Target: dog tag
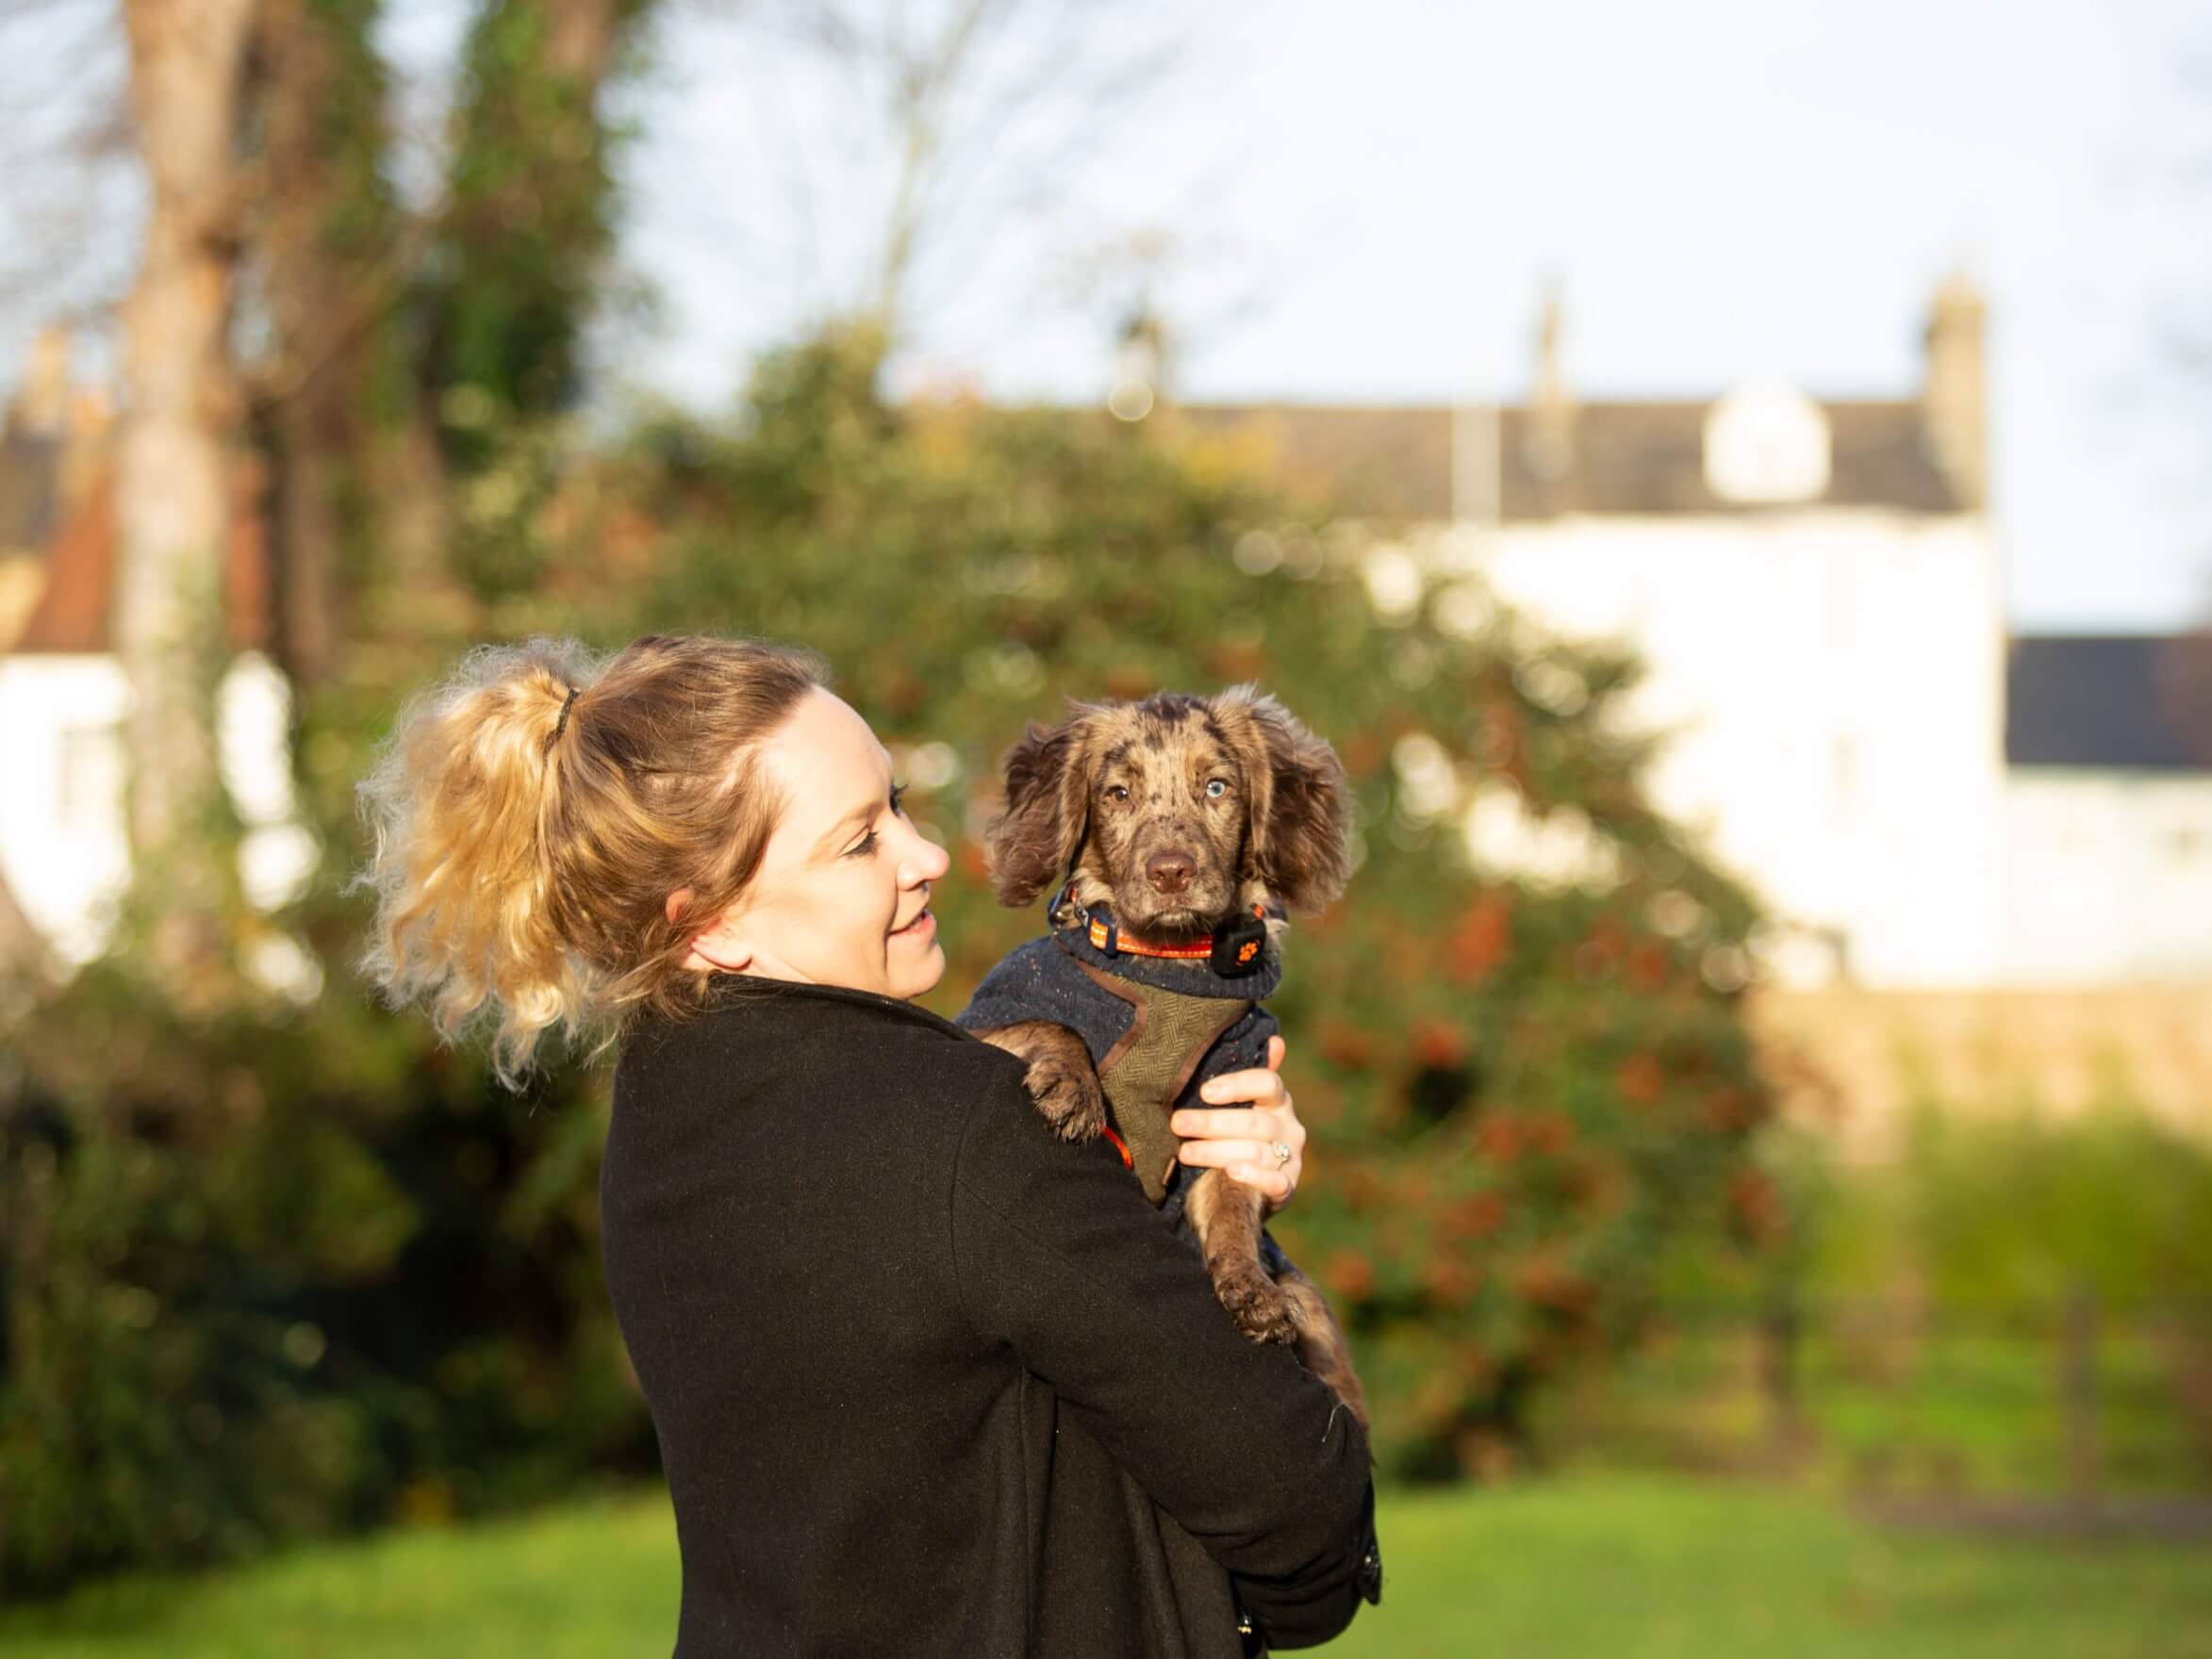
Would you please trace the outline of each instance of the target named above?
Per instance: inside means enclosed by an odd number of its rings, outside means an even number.
[[[1210,965],[1214,973],[1227,977],[1238,977],[1254,971],[1262,959],[1266,938],[1265,924],[1261,917],[1246,914],[1214,934],[1210,955]]]

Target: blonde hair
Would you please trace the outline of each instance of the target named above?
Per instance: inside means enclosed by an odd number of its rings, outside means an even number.
[[[751,640],[651,634],[606,657],[565,637],[480,648],[406,705],[356,792],[374,841],[371,861],[354,881],[376,894],[373,943],[360,964],[395,1008],[421,1003],[449,1041],[488,1024],[495,1072],[517,1089],[549,1027],[599,1049],[639,1017],[681,1018],[700,1007],[706,977],[684,967],[692,936],[735,902],[756,871],[782,803],[758,771],[756,748],[812,688],[827,683],[826,665],[811,652]],[[686,888],[691,898],[670,917],[669,896]]]

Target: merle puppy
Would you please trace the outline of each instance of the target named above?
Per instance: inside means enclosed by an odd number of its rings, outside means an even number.
[[[995,888],[1001,902],[1019,909],[1050,892],[1050,933],[1016,949],[992,970],[957,1023],[1029,1061],[1028,1085],[1046,1119],[1070,1142],[1110,1137],[1151,1200],[1195,1236],[1223,1306],[1250,1339],[1296,1343],[1301,1359],[1365,1422],[1362,1396],[1343,1334],[1319,1290],[1283,1257],[1262,1228],[1262,1195],[1217,1170],[1180,1166],[1168,1114],[1198,1100],[1197,1087],[1209,1076],[1263,1064],[1277,1022],[1257,1005],[1279,983],[1281,913],[1322,910],[1339,895],[1348,875],[1349,789],[1338,756],[1272,698],[1242,685],[1210,698],[1162,693],[1136,703],[1078,704],[1056,730],[1032,725],[1005,760],[1006,809],[984,832]]]

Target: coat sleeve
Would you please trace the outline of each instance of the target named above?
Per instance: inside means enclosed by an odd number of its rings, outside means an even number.
[[[1057,1142],[1017,1087],[987,1090],[969,1113],[953,1163],[950,1203],[951,1254],[962,1300],[982,1336],[1007,1343],[1162,1506],[1235,1578],[1244,1605],[1275,1648],[1313,1646],[1342,1632],[1378,1576],[1368,1442],[1358,1423],[1284,1346],[1248,1343],[1224,1315],[1197,1255],[1159,1219],[1109,1147]]]

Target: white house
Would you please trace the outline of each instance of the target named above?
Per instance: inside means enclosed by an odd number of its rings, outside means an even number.
[[[2009,663],[2003,870],[2003,970],[2007,982],[2036,985],[2202,976],[2212,968],[2212,635],[2031,637],[2014,641]]]
[[[108,638],[116,532],[103,417],[66,386],[66,353],[45,349],[0,432],[0,878],[25,918],[64,963],[81,963],[101,950],[129,875],[122,726],[131,694]],[[316,842],[296,813],[289,752],[289,685],[267,653],[266,576],[256,518],[242,511],[237,517],[224,572],[225,612],[232,655],[217,692],[218,761],[228,794],[247,830],[239,852],[241,881],[252,903],[272,910],[294,896],[316,864]],[[312,964],[289,942],[272,935],[266,960],[252,964],[271,985],[304,989]]]
[[[2007,649],[2039,665],[2038,641],[2008,642],[1998,542],[1986,503],[1985,306],[1971,287],[1954,279],[1937,294],[1926,333],[1925,380],[1911,398],[1822,401],[1782,383],[1749,383],[1699,402],[1579,402],[1560,372],[1557,304],[1547,311],[1527,403],[1454,408],[1178,407],[1177,421],[1255,442],[1287,480],[1315,484],[1384,530],[1368,562],[1378,600],[1472,576],[1553,631],[1632,640],[1650,666],[1629,714],[1675,735],[1651,780],[1655,801],[1766,900],[1780,924],[1760,936],[1764,969],[1784,983],[1953,988],[2211,972],[2212,744],[2168,743],[2155,765],[2129,767],[2108,739],[2043,762],[2007,753]],[[1574,877],[1575,827],[1517,822],[1510,792],[1488,790],[1461,780],[1469,848],[1479,863]],[[2048,698],[2011,709],[2016,744],[2067,705],[2070,672],[2060,667]],[[2067,900],[2049,901],[2064,846]]]

